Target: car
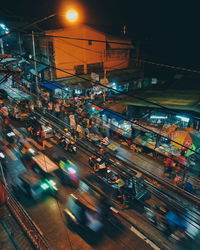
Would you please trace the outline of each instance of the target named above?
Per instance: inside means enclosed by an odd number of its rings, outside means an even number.
[[[20,182],[21,180],[21,185],[18,185],[18,190],[22,192],[29,197],[35,200],[37,200],[41,199],[44,195],[48,188],[46,183],[45,182],[41,180],[40,176],[31,170],[27,170],[27,171],[23,173],[19,176]]]

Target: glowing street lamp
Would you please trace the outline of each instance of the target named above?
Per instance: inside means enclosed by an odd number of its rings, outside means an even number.
[[[75,10],[71,9],[67,11],[66,16],[66,17],[69,22],[73,22],[77,21],[78,17],[78,12]]]

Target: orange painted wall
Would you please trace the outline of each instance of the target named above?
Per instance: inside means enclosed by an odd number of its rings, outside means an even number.
[[[75,74],[74,65],[84,65],[84,73],[87,73],[87,64],[103,62],[105,67],[109,70],[126,68],[128,65],[128,58],[126,60],[119,58],[109,59],[105,60],[105,55],[106,43],[93,42],[90,46],[88,41],[79,40],[71,39],[57,38],[53,38],[53,43],[55,55],[55,66],[69,73],[60,72],[57,69],[56,74],[56,78],[63,78],[71,75],[69,74],[70,73]],[[67,28],[56,30],[46,32],[47,35],[60,36],[68,37],[73,38],[79,38],[101,40],[106,41],[106,35],[86,25],[80,26],[74,26],[70,28]],[[116,45],[112,46],[116,48],[126,47],[127,46]]]

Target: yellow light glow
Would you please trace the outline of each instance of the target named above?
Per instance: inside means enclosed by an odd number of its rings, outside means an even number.
[[[78,19],[78,12],[76,10],[70,9],[72,10],[68,10],[66,14],[66,18],[69,20],[67,21],[74,22]]]

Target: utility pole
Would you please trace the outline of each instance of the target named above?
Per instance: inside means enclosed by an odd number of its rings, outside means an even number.
[[[105,86],[103,88],[102,91],[103,89],[103,99],[105,103],[106,99],[106,87],[108,84],[109,83],[106,77],[107,76],[106,65],[106,52],[107,46],[105,47],[104,56],[104,61],[103,59],[104,63],[104,78],[100,80],[100,83]]]
[[[32,40],[33,54],[34,63],[35,75],[36,90],[37,95],[39,94],[38,81],[38,76],[37,67],[36,56],[35,41],[34,31],[32,31]]]
[[[21,37],[20,32],[18,32],[18,36],[19,44],[19,48],[20,54],[22,54],[22,50],[21,41]]]
[[[4,54],[4,51],[3,40],[4,39],[0,38],[0,42],[1,54]]]

